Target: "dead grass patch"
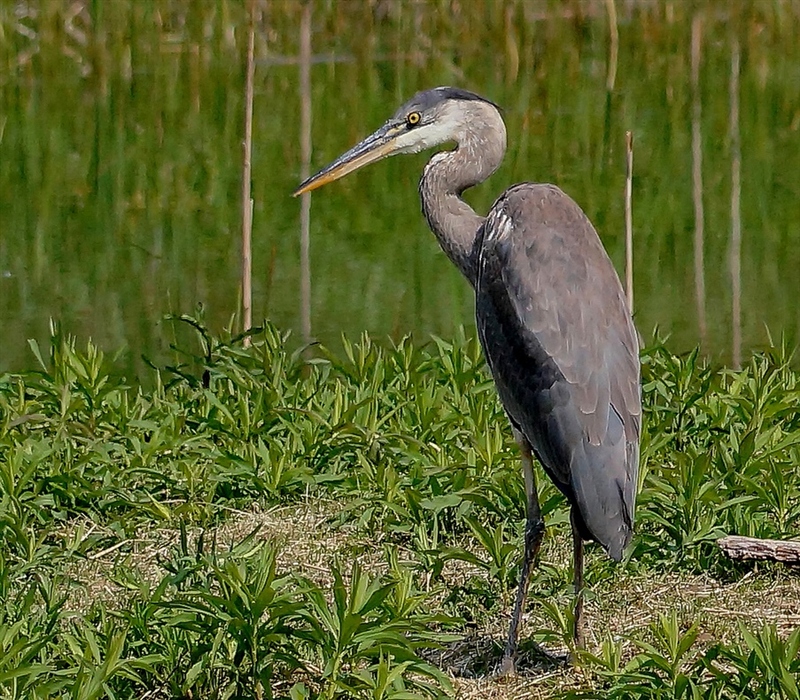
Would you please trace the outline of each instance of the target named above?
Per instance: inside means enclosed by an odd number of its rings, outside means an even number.
[[[756,568],[732,583],[721,582],[708,575],[653,571],[645,572],[619,567],[612,576],[594,586],[586,603],[586,636],[588,649],[596,649],[608,637],[622,641],[626,659],[637,651],[631,639],[649,639],[649,625],[674,609],[687,628],[696,620],[701,626],[699,649],[718,640],[727,644],[741,641],[739,622],[753,628],[773,623],[783,635],[800,625],[800,579],[790,571],[771,567]],[[382,532],[370,539],[353,527],[332,527],[331,520],[340,510],[338,502],[316,498],[269,509],[230,510],[228,519],[214,530],[204,532],[205,543],[224,550],[257,528],[257,537],[273,541],[280,546],[278,569],[300,573],[326,588],[332,583],[329,565],[335,557],[346,567],[357,560],[365,570],[377,572],[386,568]],[[549,663],[539,658],[528,642],[521,645],[520,675],[511,679],[498,679],[493,674],[501,655],[514,591],[500,602],[501,613],[477,612],[463,639],[430,658],[453,676],[457,699],[516,700],[560,697],[568,690],[591,685],[592,675],[583,669]],[[119,582],[119,567],[132,567],[142,579],[154,584],[164,575],[159,563],[177,543],[181,534],[174,528],[153,528],[92,553],[68,570],[74,584],[69,594],[68,608],[78,615],[98,600],[112,607],[120,606],[130,591]],[[448,561],[443,574],[444,585],[434,584],[437,597],[483,573],[477,567],[462,561]],[[569,577],[569,548],[566,536],[557,533],[549,537],[542,554],[544,561],[565,577]],[[535,631],[554,627],[534,595],[530,597],[522,631],[523,640],[528,640]],[[73,523],[61,533],[68,538],[83,528],[84,536],[103,533],[87,521]],[[572,592],[563,586],[556,599],[561,607],[571,606]],[[561,655],[567,650],[550,644],[548,650]],[[593,551],[588,567],[602,554]],[[199,528],[189,534],[193,542],[200,534]]]

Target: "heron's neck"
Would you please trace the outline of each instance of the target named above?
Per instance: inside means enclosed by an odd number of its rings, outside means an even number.
[[[476,103],[481,112],[458,134],[456,150],[436,153],[424,168],[419,188],[423,212],[442,249],[474,287],[476,282],[477,262],[473,253],[473,244],[484,218],[476,213],[461,197],[463,191],[485,180],[499,167],[506,150],[506,131],[500,115],[493,106]]]

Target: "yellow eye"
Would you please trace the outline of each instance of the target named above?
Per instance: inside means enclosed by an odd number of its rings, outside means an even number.
[[[413,126],[417,125],[420,121],[421,117],[419,112],[412,112],[407,115],[407,123],[409,126]]]

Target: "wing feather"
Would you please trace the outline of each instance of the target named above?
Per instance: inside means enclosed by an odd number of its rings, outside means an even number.
[[[618,559],[631,533],[637,477],[641,409],[638,340],[617,274],[590,222],[575,202],[555,186],[526,183],[507,190],[492,208],[476,241],[478,260],[476,313],[480,338],[506,411],[531,443],[544,466],[559,487],[578,508],[588,535],[602,543]]]

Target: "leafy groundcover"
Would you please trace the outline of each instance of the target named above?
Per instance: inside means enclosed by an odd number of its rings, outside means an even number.
[[[714,544],[725,533],[789,539],[800,531],[800,386],[786,351],[758,354],[741,372],[709,368],[694,353],[676,357],[660,342],[643,351],[645,417],[636,536],[625,562],[615,566],[590,546],[587,576],[587,648],[570,667],[556,661],[569,651],[571,611],[568,513],[563,499],[541,474],[540,492],[549,532],[531,588],[519,677],[504,681],[491,675],[499,660],[521,554],[523,487],[516,450],[475,339],[377,344],[365,337],[335,353],[319,346],[292,352],[285,336],[269,325],[256,332],[248,349],[239,338],[213,338],[194,319],[181,319],[197,330],[197,351],[176,353],[174,366],[153,368],[145,389],[124,379],[92,344],[82,349],[55,328],[49,349],[30,344],[40,370],[0,376],[0,698],[424,698],[428,697],[799,698],[800,585],[791,571],[772,564],[734,564]]]

